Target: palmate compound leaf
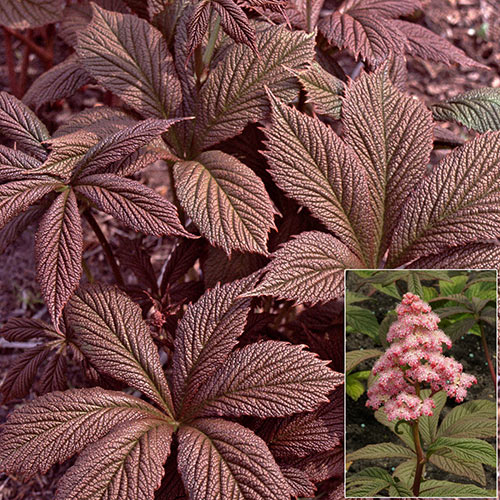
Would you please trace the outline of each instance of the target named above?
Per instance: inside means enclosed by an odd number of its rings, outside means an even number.
[[[343,122],[345,129],[345,140],[354,150],[365,170],[367,177],[370,203],[374,208],[377,256],[375,264],[379,263],[389,245],[392,234],[400,218],[401,211],[408,196],[423,177],[433,144],[433,124],[431,114],[420,101],[402,93],[393,86],[389,78],[387,66],[383,65],[371,74],[363,74],[347,87],[343,108]]]
[[[239,336],[243,333],[250,307],[250,299],[239,298],[240,294],[251,287],[256,282],[256,277],[252,276],[223,286],[217,285],[202,296],[199,301],[189,307],[177,327],[173,360],[173,394],[177,412],[181,412],[184,405],[190,400],[201,385],[208,381],[218,367],[222,365],[236,344]]]
[[[209,151],[201,153],[194,161],[178,161],[173,168],[176,191],[179,199],[187,214],[197,226],[202,234],[213,244],[222,247],[226,253],[230,254],[232,250],[239,250],[267,254],[267,240],[269,231],[275,227],[273,206],[262,181],[251,169],[234,157],[220,151]]]
[[[56,198],[41,220],[36,236],[35,246],[36,264],[36,274],[42,295],[54,325],[58,326],[63,309],[69,299],[78,286],[82,272],[83,236],[80,216],[75,193],[69,187]]]
[[[42,143],[50,137],[47,128],[29,108],[15,97],[3,91],[0,94],[0,134],[16,142],[16,147],[42,161],[47,157],[47,152]]]
[[[112,174],[96,174],[78,179],[75,191],[82,195],[93,203],[100,209],[112,215],[127,226],[137,231],[158,236],[169,235],[177,235],[191,238],[193,235],[184,229],[179,219],[174,205],[149,187],[144,185],[139,182]]]
[[[200,150],[238,134],[251,121],[256,121],[264,117],[268,109],[267,99],[264,87],[267,85],[279,97],[285,99],[292,97],[296,94],[296,84],[288,69],[300,70],[314,57],[314,33],[310,34],[298,31],[290,32],[283,26],[274,26],[258,32],[257,37],[258,56],[252,49],[243,45],[237,45],[232,48],[224,59],[210,74],[201,91],[200,101],[196,114],[195,134],[194,138],[196,147]]]
[[[469,128],[483,133],[489,131],[500,130],[500,89],[496,88],[480,88],[461,94],[432,106],[433,115],[436,120],[447,121],[455,121]]]
[[[315,354],[305,351],[303,345],[292,345],[276,341],[267,341],[246,346],[231,353],[196,396],[189,411],[193,416],[234,416],[249,415],[263,418],[284,416],[299,412],[312,410],[322,402],[328,401],[327,394],[343,382],[343,375],[333,371],[326,366],[328,362],[318,359]]]
[[[89,73],[84,69],[75,56],[71,56],[64,61],[58,64],[41,75],[35,80],[23,97],[25,103],[38,109],[45,103],[51,103],[58,100],[72,95],[80,88],[93,80]]]
[[[63,392],[55,392],[40,397],[18,408],[11,413],[3,427],[0,437],[0,468],[5,472],[15,474],[19,473],[26,477],[31,477],[38,473],[45,473],[54,464],[61,463],[84,448],[87,444],[95,442],[104,436],[116,425],[136,420],[148,418],[161,419],[163,414],[158,410],[146,402],[122,392],[109,391],[98,388],[89,389],[73,389]]]
[[[264,441],[249,430],[237,423],[216,419],[199,419],[179,429],[178,467],[190,500],[213,500],[217,499],[232,500],[282,500],[290,496],[290,488]]]
[[[155,490],[159,488],[164,472],[164,465],[170,453],[173,427],[161,419],[148,418],[127,423],[111,430],[104,438],[88,446],[79,456],[76,462],[63,477],[58,484],[55,500],[89,500],[116,499],[153,500]]]
[[[499,234],[498,227],[500,220],[500,132],[489,132],[470,141],[446,156],[418,186],[408,200],[400,217],[399,223],[395,231],[389,253],[389,266],[410,261],[416,258],[445,251],[448,247],[464,245],[477,240],[490,238]]]
[[[412,263],[412,268],[429,269],[493,269],[497,268],[500,261],[500,246],[495,243],[471,243],[464,246],[451,248],[445,250],[438,254],[431,255],[420,258]]]
[[[302,233],[285,244],[273,254],[273,260],[264,268],[266,273],[263,279],[248,295],[254,296],[267,295],[272,295],[280,299],[295,300],[302,302],[319,302],[330,300],[342,294],[343,288],[343,275],[345,269],[360,268],[365,267],[361,259],[339,240],[329,234],[317,231],[311,231]]]
[[[148,22],[132,15],[106,11],[93,3],[93,18],[88,27],[80,33],[77,52],[83,65],[95,79],[105,87],[116,94],[139,113],[147,117],[169,118],[173,116],[181,101],[181,92],[173,61],[161,33]]]
[[[129,385],[142,392],[158,404],[171,416],[173,407],[170,392],[159,357],[158,351],[151,337],[149,327],[143,320],[140,308],[127,296],[116,288],[99,284],[95,284],[80,288],[68,303],[68,320],[76,334],[76,343],[95,368],[105,374]]]
[[[58,21],[61,16],[64,4],[64,0],[2,0],[0,3],[0,24],[16,29],[22,29],[38,27]]]
[[[306,207],[354,253],[361,259],[369,263],[372,255],[373,223],[365,174],[353,151],[334,133],[332,129],[317,119],[306,116],[295,109],[285,105],[269,93],[272,113],[272,126],[266,130],[267,149],[264,153],[269,162],[271,175],[278,186],[290,196]]]

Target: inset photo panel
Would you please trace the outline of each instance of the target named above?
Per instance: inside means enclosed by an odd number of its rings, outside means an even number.
[[[497,498],[498,430],[497,407],[497,286],[498,276],[495,270],[347,270],[345,277],[345,484],[345,498],[473,498]]]

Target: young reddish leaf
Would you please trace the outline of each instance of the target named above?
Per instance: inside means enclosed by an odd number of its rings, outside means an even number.
[[[284,416],[299,412],[312,410],[322,402],[328,401],[327,394],[343,381],[343,375],[333,371],[326,366],[328,362],[318,359],[317,355],[303,350],[305,346],[290,345],[284,342],[268,341],[249,345],[230,354],[222,366],[218,369],[196,397],[197,407],[193,402],[194,413],[198,416],[232,416],[251,415],[263,418]]]
[[[18,408],[11,413],[3,427],[3,431],[0,437],[0,468],[6,472],[13,474],[20,473],[27,478],[39,473],[44,473],[54,464],[62,462],[81,450],[88,444],[96,441],[104,436],[115,426],[124,422],[147,418],[161,419],[163,414],[146,402],[122,392],[109,391],[98,388],[74,389],[63,392],[55,392],[40,397]]]
[[[33,106],[38,110],[44,103],[51,103],[58,100],[72,95],[79,89],[93,80],[89,73],[80,64],[75,56],[70,57],[58,64],[41,75],[36,79],[25,94],[23,100],[27,105]]]
[[[164,293],[169,283],[173,284],[180,280],[185,275],[198,259],[200,255],[204,250],[205,243],[200,239],[196,240],[179,240],[168,256],[161,280],[160,289],[162,294]]]
[[[33,384],[38,369],[49,354],[50,347],[44,344],[26,350],[16,358],[9,368],[0,388],[0,391],[3,395],[2,405],[13,399],[17,399],[25,397],[28,393]]]
[[[344,89],[343,82],[325,70],[317,63],[314,60],[308,69],[296,73],[296,75],[302,85],[308,96],[308,102],[313,103],[318,113],[324,114],[330,116],[335,119],[339,119],[341,110],[341,99],[340,94],[342,94]]]
[[[409,194],[423,177],[433,144],[433,127],[432,116],[421,102],[397,90],[390,82],[385,64],[371,74],[363,74],[346,89],[346,97],[343,104],[343,111],[346,141],[355,151],[367,174],[370,201],[373,207],[376,220],[376,232],[375,243],[379,248],[376,264],[381,260],[389,244],[391,235],[400,218],[402,208]]]
[[[401,20],[391,20],[389,29],[396,29],[403,33],[407,40],[408,51],[411,55],[418,56],[425,59],[450,65],[455,62],[465,67],[486,69],[488,67],[477,62],[470,58],[460,49],[456,47],[445,39],[420,25]]]
[[[14,181],[0,185],[0,228],[3,228],[9,221],[35,203],[57,187],[59,183],[47,180],[32,178],[34,179]]]
[[[400,217],[399,224],[394,234],[388,258],[392,264],[407,262],[422,256],[439,253],[451,246],[459,246],[478,240],[490,238],[498,233],[498,225],[500,221],[500,132],[489,132],[478,137],[446,156],[420,184],[408,200]]]
[[[348,48],[357,60],[359,56],[373,65],[380,64],[392,54],[397,54],[403,51],[407,45],[404,35],[395,27],[389,27],[386,20],[364,11],[348,11],[344,13],[337,11],[320,21],[319,29],[331,44],[340,48]]]
[[[302,497],[314,497],[315,495],[316,487],[305,472],[297,468],[286,465],[280,465],[280,469],[287,481],[292,491],[293,496]]]
[[[241,45],[234,46],[223,60],[210,74],[201,92],[200,101],[196,114],[195,142],[198,148],[203,149],[216,143],[236,135],[251,121],[256,121],[264,117],[268,108],[265,90],[266,85],[281,98],[290,98],[296,94],[295,85],[288,69],[300,69],[314,57],[314,35],[301,32],[290,32],[283,26],[269,28],[257,34],[257,43],[258,55],[248,47]]]
[[[387,18],[396,18],[400,16],[406,16],[413,13],[416,10],[421,7],[421,0],[347,0],[343,9],[350,12],[361,13],[368,15],[374,15]]]
[[[82,271],[83,239],[81,221],[75,194],[72,189],[67,189],[56,198],[41,220],[36,236],[35,249],[37,272],[37,278],[41,291],[54,325],[57,327],[64,307],[71,296],[78,286]]]
[[[68,320],[76,334],[76,343],[94,366],[98,370],[141,391],[171,414],[172,404],[170,392],[159,357],[158,350],[153,342],[148,325],[143,321],[140,307],[117,288],[97,284],[78,289],[68,304]]]
[[[187,237],[194,237],[184,229],[179,219],[174,205],[152,189],[136,181],[120,177],[113,174],[95,174],[80,179],[74,189],[97,205],[103,211],[109,213],[129,227],[137,231],[158,236],[167,235],[177,235]]]
[[[316,231],[302,233],[298,236],[285,244],[273,254],[273,259],[265,268],[266,273],[261,283],[247,295],[257,296],[264,295],[273,295],[277,298],[302,302],[310,302],[327,301],[342,295],[343,291],[343,275],[345,269],[364,267],[363,261],[339,240],[328,234]]]
[[[181,92],[173,61],[166,44],[160,32],[146,21],[131,15],[106,11],[93,3],[93,18],[87,29],[80,33],[77,51],[83,65],[98,82],[116,94],[132,107],[144,116],[166,118],[173,116],[181,101]]]
[[[220,15],[221,24],[225,31],[231,38],[237,42],[245,44],[257,52],[256,37],[255,29],[250,23],[247,16],[241,7],[232,0],[212,0],[213,10]]]
[[[43,161],[47,155],[47,152],[41,143],[50,138],[49,134],[46,127],[30,109],[15,97],[3,91],[0,94],[0,133],[12,140],[16,142],[17,147],[38,159]]]
[[[183,119],[181,118],[167,120],[161,119],[149,119],[137,122],[110,135],[108,135],[99,142],[95,146],[91,147],[79,163],[74,175],[90,175],[94,173],[106,172],[107,168],[110,164],[122,159],[133,153],[153,140],[169,129],[171,125]]]
[[[189,20],[186,26],[187,41],[186,46],[187,57],[189,58],[194,50],[201,44],[208,29],[211,11],[211,4],[209,0],[203,0],[196,3],[190,14]]]
[[[19,150],[10,148],[0,144],[0,176],[3,176],[3,172],[6,167],[14,167],[20,170],[28,171],[36,169],[42,165],[41,161]]]
[[[334,477],[343,477],[344,473],[344,450],[342,446],[339,446],[332,450],[319,453],[314,453],[305,457],[287,461],[290,465],[303,471],[308,475],[311,481],[316,482],[321,482]]]
[[[20,29],[33,28],[56,22],[60,19],[64,4],[63,0],[2,0],[0,3],[0,19],[2,19],[2,25],[8,26],[15,29]]]
[[[63,477],[58,484],[55,500],[83,500],[120,499],[153,500],[155,490],[159,488],[164,472],[163,465],[169,456],[173,428],[163,420],[145,419],[124,424],[114,429],[102,439],[86,448],[79,456],[75,464]]]
[[[4,226],[0,230],[0,254],[2,254],[10,244],[14,242],[21,233],[31,224],[37,221],[45,211],[44,207],[37,205],[35,205],[30,207],[23,212],[12,219]]]
[[[471,243],[465,246],[450,248],[445,250],[441,253],[420,258],[412,264],[412,268],[429,269],[496,269],[500,260],[500,245],[492,243]]]
[[[67,368],[67,353],[65,345],[60,347],[56,352],[52,351],[51,356],[44,369],[40,381],[40,390],[42,394],[50,392],[59,391],[63,390],[67,388],[67,378],[66,374]]]
[[[38,338],[62,340],[64,336],[50,325],[43,321],[35,318],[22,318],[10,317],[0,330],[0,334],[9,342],[23,342]]]
[[[263,441],[252,432],[239,424],[218,419],[199,419],[186,426],[180,426],[179,433],[178,468],[190,500],[241,500],[245,499],[260,500],[282,500],[290,496],[290,489],[277,464]]]
[[[363,170],[355,155],[328,126],[319,121],[283,104],[270,94],[272,113],[272,127],[266,130],[268,151],[263,152],[271,166],[270,172],[276,184],[290,196],[305,206],[354,253],[368,261],[373,253],[373,220],[370,207],[368,203],[369,195]]]
[[[200,231],[212,244],[219,245],[229,254],[234,250],[257,252],[267,254],[267,243],[268,233],[274,226],[272,203],[261,179],[247,166],[235,158],[220,151],[208,151],[201,154],[196,160],[177,162],[174,166],[174,174],[176,191],[180,201],[187,214],[198,227]]]
[[[207,381],[224,361],[237,343],[237,338],[243,333],[250,307],[250,299],[239,299],[240,295],[255,283],[256,277],[252,276],[248,278],[222,286],[218,285],[204,294],[197,303],[189,307],[178,325],[175,338],[175,346],[173,358],[173,385],[174,399],[177,411],[182,413],[182,406],[186,405],[185,399],[190,400],[201,385]]]
[[[489,131],[500,130],[500,89],[496,88],[480,88],[459,95],[445,101],[432,106],[433,115],[436,120],[447,121],[455,121],[469,128],[483,133]]]

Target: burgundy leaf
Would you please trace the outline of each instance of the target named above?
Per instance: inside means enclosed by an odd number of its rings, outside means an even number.
[[[347,0],[343,8],[343,9],[355,14],[364,13],[367,15],[374,15],[387,18],[396,18],[400,16],[405,16],[411,14],[416,10],[421,7],[421,0]]]
[[[319,120],[305,115],[296,110],[285,105],[270,94],[272,113],[272,127],[266,130],[268,152],[264,152],[271,166],[270,172],[276,184],[290,196],[305,206],[354,253],[362,260],[369,262],[373,253],[373,221],[368,201],[369,195],[362,166],[351,149],[347,147],[332,129]]]
[[[0,144],[0,177],[3,177],[4,170],[9,167],[14,167],[21,171],[24,171],[27,176],[30,170],[34,170],[43,165],[41,161],[19,150],[10,148]]]
[[[248,294],[253,296],[272,295],[280,299],[295,300],[299,302],[313,302],[326,301],[342,295],[343,291],[343,275],[345,269],[355,269],[364,267],[363,261],[339,240],[328,234],[316,231],[302,233],[284,245],[273,254],[273,259],[265,268],[266,273],[261,283]]]
[[[238,281],[222,286],[218,285],[204,294],[198,302],[190,306],[177,327],[173,360],[173,391],[177,411],[181,412],[183,406],[187,406],[202,384],[206,383],[231,352],[237,342],[237,338],[243,333],[250,306],[250,299],[240,299],[239,295],[255,284],[256,277],[252,276],[246,279]]]
[[[55,340],[64,338],[62,334],[54,329],[52,326],[41,320],[33,318],[18,318],[12,317],[4,324],[0,331],[0,333],[8,342],[23,342],[38,338],[50,339]]]
[[[56,392],[45,395],[16,409],[9,416],[0,435],[0,466],[5,472],[14,474],[19,473],[28,478],[38,473],[45,473],[52,465],[67,459],[84,448],[87,444],[95,442],[104,436],[115,426],[124,422],[147,418],[162,418],[162,413],[144,401],[120,392],[108,391],[98,388],[90,389],[74,389],[63,392]]]
[[[222,247],[229,255],[233,249],[267,254],[267,240],[269,231],[274,227],[273,206],[262,181],[251,169],[235,158],[220,151],[203,152],[195,161],[182,161],[174,164],[174,176],[177,195],[188,216],[192,218],[202,234],[213,244]]]
[[[316,487],[305,472],[297,468],[286,465],[280,465],[280,469],[287,481],[292,491],[293,496],[302,497],[314,497],[316,491]]]
[[[12,219],[25,210],[31,205],[40,200],[44,196],[58,187],[59,183],[47,180],[32,178],[34,179],[14,181],[0,185],[0,228],[2,228]]]
[[[15,97],[3,91],[0,94],[0,133],[12,140],[16,142],[17,147],[22,150],[38,159],[43,161],[46,157],[47,153],[42,143],[50,137],[46,127],[30,109]]]
[[[475,138],[445,157],[420,184],[409,199],[400,217],[399,224],[395,232],[389,254],[389,259],[392,264],[406,262],[422,256],[439,253],[451,246],[460,246],[478,240],[490,238],[498,234],[498,225],[500,221],[500,193],[499,189],[500,171],[500,132],[489,132]]]
[[[343,111],[346,141],[355,151],[367,174],[369,189],[369,196],[376,220],[376,244],[379,248],[376,264],[381,260],[389,244],[391,235],[399,221],[402,208],[408,196],[423,177],[433,144],[433,124],[431,114],[420,101],[402,93],[395,88],[390,81],[386,64],[371,74],[363,74],[348,87],[343,105]]]
[[[136,181],[120,177],[113,174],[96,174],[79,179],[74,190],[83,195],[103,211],[109,213],[129,227],[137,231],[158,236],[167,235],[177,235],[187,237],[194,237],[184,229],[179,219],[174,205],[152,189]]]
[[[231,500],[282,500],[290,495],[290,489],[277,464],[263,441],[252,432],[239,424],[217,419],[199,419],[186,426],[180,426],[179,433],[178,467],[190,500],[214,500],[218,499]]]
[[[105,374],[128,384],[148,396],[170,414],[172,407],[170,392],[159,357],[158,351],[151,338],[149,327],[143,320],[139,306],[116,288],[98,284],[94,284],[78,290],[69,303],[67,317],[76,335],[76,343],[95,368]]]
[[[177,282],[181,278],[183,277],[196,262],[203,250],[204,244],[203,240],[186,240],[184,239],[179,241],[170,253],[163,272],[160,288],[162,293],[164,293],[168,284]]]
[[[43,373],[40,381],[41,393],[44,394],[49,392],[60,391],[67,388],[66,372],[67,368],[67,359],[65,347],[60,347],[56,353],[53,353],[43,371]]]
[[[319,453],[315,453],[302,458],[295,459],[288,461],[290,465],[303,471],[309,476],[310,480],[317,483],[335,477],[343,477],[344,473],[344,451],[342,445],[333,450]]]
[[[196,3],[196,4],[190,15],[189,21],[186,27],[187,42],[186,47],[187,57],[189,58],[193,51],[201,44],[208,29],[211,11],[211,4],[209,0],[203,0]]]
[[[500,246],[495,243],[471,243],[465,246],[449,248],[444,250],[440,253],[420,258],[412,263],[412,267],[418,269],[497,269],[500,261]]]
[[[36,236],[35,249],[37,272],[37,280],[40,286],[41,292],[54,324],[58,327],[63,308],[78,286],[82,272],[83,237],[80,217],[76,197],[72,189],[67,189],[58,196],[41,220]]]
[[[164,471],[163,465],[169,455],[173,428],[163,420],[145,419],[127,423],[114,429],[103,438],[87,447],[79,456],[75,464],[63,477],[58,484],[55,500],[80,500],[84,498],[88,500],[117,499],[152,500],[154,496],[154,491],[159,488]]]
[[[303,346],[297,346],[275,341],[268,341],[246,346],[232,353],[197,396],[196,401],[198,408],[193,402],[193,413],[199,416],[230,416],[251,415],[263,418],[283,416],[303,411],[310,411],[322,402],[327,401],[327,394],[343,381],[343,375],[335,372],[326,367],[327,362],[318,359],[315,354],[305,351]]]
[[[69,58],[50,69],[38,77],[24,95],[23,100],[28,105],[33,106],[37,109],[46,103],[50,103],[72,95],[83,86],[91,82],[92,78],[86,70],[81,65],[76,57],[70,56]]]
[[[146,21],[131,15],[106,11],[93,3],[93,18],[87,29],[80,33],[77,51],[83,65],[96,80],[109,90],[116,93],[127,103],[144,116],[149,117],[169,118],[173,116],[181,101],[181,92],[173,61],[166,44],[160,32]]]
[[[33,28],[56,22],[60,19],[64,4],[63,0],[2,0],[0,3],[0,19],[2,19],[2,25],[8,26],[15,29],[20,29]]]
[[[255,51],[257,51],[255,28],[250,23],[243,9],[236,3],[232,0],[212,0],[213,10],[220,15],[221,23],[225,31],[231,38],[237,42],[242,43],[247,45]]]
[[[38,220],[38,219],[43,213],[45,209],[39,205],[35,205],[30,207],[23,212],[12,219],[0,230],[0,254],[2,254],[10,244],[14,242],[17,238],[29,225]]]

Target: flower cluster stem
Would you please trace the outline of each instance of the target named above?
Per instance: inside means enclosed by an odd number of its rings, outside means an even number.
[[[496,378],[495,369],[488,349],[484,327],[481,321],[478,321],[479,326],[481,334],[481,341],[485,355],[488,365],[491,377],[494,385],[496,384]]]
[[[421,479],[425,462],[425,458],[422,447],[420,439],[419,427],[419,423],[418,418],[412,425],[413,436],[417,458],[417,462],[414,481],[412,488],[413,493],[417,497],[419,496]]]

